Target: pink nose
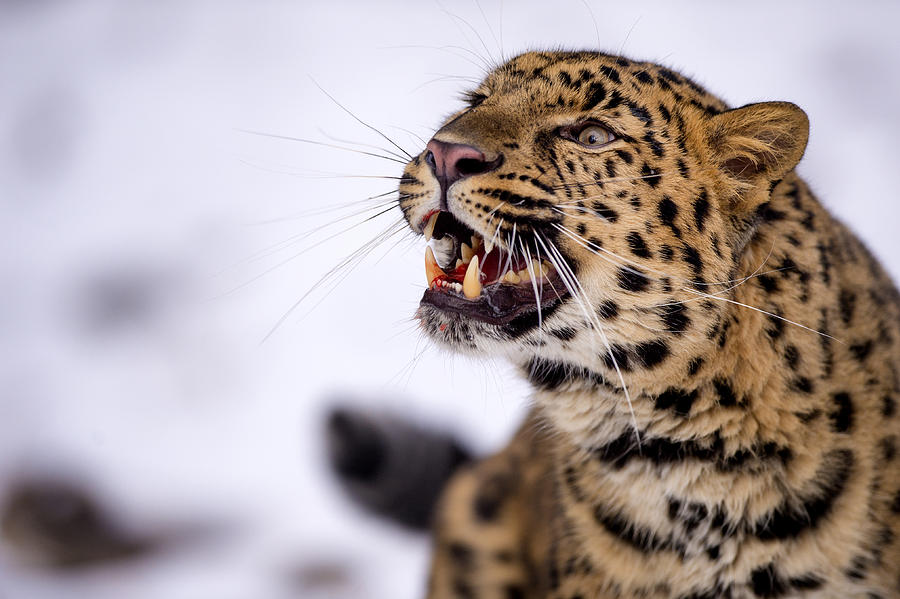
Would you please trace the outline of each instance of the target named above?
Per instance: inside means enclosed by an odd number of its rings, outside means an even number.
[[[444,192],[455,182],[469,176],[488,172],[497,168],[502,162],[502,155],[491,161],[486,161],[485,153],[472,146],[445,142],[433,139],[426,145],[427,151],[425,159],[438,179]]]

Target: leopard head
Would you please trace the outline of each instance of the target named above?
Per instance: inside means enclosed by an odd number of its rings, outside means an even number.
[[[707,333],[729,304],[711,300],[726,296],[740,274],[741,257],[774,187],[800,160],[809,135],[806,114],[792,103],[770,102],[732,109],[689,79],[662,66],[594,52],[526,52],[497,68],[466,96],[467,106],[450,117],[405,169],[400,186],[400,206],[411,228],[430,240],[426,255],[427,288],[416,313],[422,327],[437,343],[461,352],[502,354],[533,370],[549,358],[607,378],[646,376],[665,378],[665,369],[714,343]]]

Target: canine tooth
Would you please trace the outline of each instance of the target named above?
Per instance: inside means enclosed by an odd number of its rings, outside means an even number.
[[[489,239],[485,239],[484,243],[485,245],[485,254],[489,254],[493,249],[494,245],[493,241]]]
[[[427,245],[425,255],[425,263],[426,277],[428,285],[431,286],[433,282],[441,276],[446,275],[440,267],[435,259],[433,251],[431,247]]]
[[[471,261],[466,272],[462,288],[463,293],[467,298],[472,299],[479,297],[481,293],[482,287],[480,280],[479,260],[477,255],[472,257]]]
[[[461,243],[461,249],[460,249],[463,262],[468,263],[470,262],[475,253],[471,247],[465,243]]]
[[[510,270],[511,271],[507,271],[503,277],[503,281],[507,283],[513,284],[517,284],[521,282],[520,278],[514,271]]]
[[[424,226],[423,234],[427,242],[432,239],[436,221],[439,213],[435,212],[429,219],[425,227]]]

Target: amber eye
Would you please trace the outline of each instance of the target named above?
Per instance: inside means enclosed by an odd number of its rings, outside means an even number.
[[[611,133],[599,125],[590,124],[581,128],[577,133],[576,141],[582,145],[591,148],[597,148],[607,144],[616,138]]]

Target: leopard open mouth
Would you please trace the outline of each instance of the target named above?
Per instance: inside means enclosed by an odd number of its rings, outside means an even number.
[[[550,308],[560,302],[567,294],[561,278],[550,261],[522,255],[522,252],[512,252],[495,240],[485,239],[446,211],[435,211],[427,216],[427,222],[423,229],[424,235],[430,244],[426,249],[425,268],[428,285],[421,302],[444,311],[456,313],[491,324],[503,325],[524,314]]]

